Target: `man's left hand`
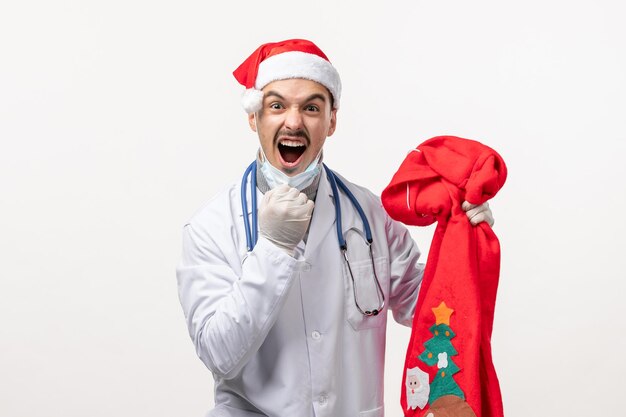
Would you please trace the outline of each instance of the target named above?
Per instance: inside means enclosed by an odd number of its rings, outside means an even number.
[[[465,212],[471,224],[475,226],[482,222],[487,222],[491,228],[494,224],[494,220],[492,212],[489,206],[488,202],[478,205],[472,204],[465,200],[462,204],[462,208]]]

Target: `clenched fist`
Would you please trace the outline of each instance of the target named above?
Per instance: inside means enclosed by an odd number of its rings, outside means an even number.
[[[265,193],[264,197],[259,208],[259,233],[274,244],[287,252],[290,256],[294,256],[294,249],[304,237],[308,228],[314,207],[313,201],[309,200],[307,196],[296,189],[284,184]]]

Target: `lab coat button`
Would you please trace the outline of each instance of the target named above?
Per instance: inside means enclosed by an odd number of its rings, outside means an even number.
[[[321,333],[317,331],[313,331],[311,335],[314,340],[319,340],[321,337]]]
[[[327,403],[328,398],[326,394],[321,394],[318,400],[319,404],[323,405]]]

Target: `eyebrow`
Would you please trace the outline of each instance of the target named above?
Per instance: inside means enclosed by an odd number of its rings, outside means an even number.
[[[327,100],[325,96],[319,93],[315,93],[306,98],[305,102],[314,101],[312,100],[319,99],[325,103]],[[285,100],[285,98],[275,91],[271,90],[265,94],[265,98],[272,96],[279,98],[281,100]]]
[[[306,101],[312,101],[316,99],[320,99],[321,101],[325,103],[326,102],[326,98],[324,95],[317,93],[315,93],[308,97]]]
[[[270,90],[265,94],[265,98],[266,97],[274,96],[280,98],[278,99],[284,100],[284,97],[279,94],[276,92],[272,90]]]

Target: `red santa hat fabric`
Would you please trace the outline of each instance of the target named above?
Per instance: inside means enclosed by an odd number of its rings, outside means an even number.
[[[501,394],[491,355],[491,337],[500,265],[500,248],[498,239],[487,223],[472,226],[461,207],[463,200],[480,205],[494,196],[505,182],[507,171],[504,161],[494,150],[478,142],[451,136],[439,136],[426,141],[410,152],[382,194],[382,203],[391,217],[407,224],[425,226],[437,221],[415,312],[411,337],[406,355],[401,402],[406,416],[443,417],[503,417]]]
[[[242,104],[247,113],[252,113],[257,111],[261,108],[263,96],[261,89],[271,82],[284,79],[300,78],[315,81],[325,86],[333,96],[334,108],[339,108],[341,92],[341,81],[338,73],[324,53],[311,41],[300,39],[292,39],[283,41],[263,44],[252,53],[233,73],[238,82],[247,88],[242,98]]]

